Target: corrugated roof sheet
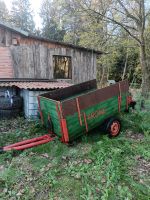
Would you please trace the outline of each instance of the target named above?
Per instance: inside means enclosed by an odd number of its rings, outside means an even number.
[[[49,89],[56,89],[68,87],[71,85],[73,85],[65,82],[0,82],[0,87],[17,87],[21,89],[42,89],[40,90],[44,89],[42,90]]]
[[[20,33],[21,35],[28,36],[29,34],[29,33],[20,29],[13,26],[13,28],[11,24],[10,26],[10,24],[5,22],[5,23],[1,21],[0,20],[0,24],[1,26],[10,30],[12,30],[17,33]]]

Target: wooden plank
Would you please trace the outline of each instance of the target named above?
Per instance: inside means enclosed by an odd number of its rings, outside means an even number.
[[[43,43],[34,42],[29,42],[27,39],[22,41],[22,38],[20,46],[11,46],[12,51],[14,68],[15,72],[15,77],[18,78],[38,78],[40,79],[45,78],[50,79],[54,78],[54,76],[53,55],[68,56],[72,57],[71,58],[72,72],[72,79],[68,80],[74,83],[82,83],[80,82],[91,80],[96,78],[96,73],[92,73],[97,71],[96,70],[96,62],[92,60],[95,59],[96,61],[96,54],[92,54],[92,52],[87,52],[76,49],[60,47],[55,47],[57,48],[51,47],[51,48]]]
[[[113,85],[110,86],[105,88],[99,89],[96,90],[88,93],[86,93],[82,95],[78,96],[80,104],[80,109],[83,110],[89,107],[91,107],[98,104],[99,102],[103,102],[110,98],[112,98],[114,96],[118,96],[119,92],[119,88],[118,85],[120,83],[116,83],[118,84]],[[64,114],[64,116],[66,116],[74,114],[76,111],[76,101],[74,98],[66,101],[62,102]],[[129,89],[129,87],[127,83],[127,81],[124,81],[120,82],[121,91],[126,93]],[[67,91],[67,88],[66,89]],[[118,104],[117,105],[118,107]]]
[[[84,113],[86,114],[86,118],[88,126],[88,131],[89,131],[98,126],[106,119],[111,116],[116,116],[114,115],[118,114],[118,107],[117,100],[118,102],[117,96],[115,96],[105,101],[87,109],[82,112],[82,119],[84,123]],[[76,112],[76,114],[69,116],[66,118],[68,127],[69,136],[70,140],[72,140],[76,138],[77,136],[82,135],[86,132],[86,124],[83,124],[83,126],[80,126],[80,123],[78,119],[78,115]],[[124,111],[126,107],[126,97],[125,92],[122,97],[123,101],[121,108],[122,108],[122,111]],[[103,110],[104,108],[104,112]]]
[[[117,91],[115,90],[115,91],[117,95],[111,95],[110,99],[106,94],[107,98],[105,101],[100,101],[96,104],[94,104],[81,110],[81,114],[82,126],[80,126],[80,121],[79,121],[77,109],[74,110],[74,112],[70,111],[73,113],[65,117],[69,135],[69,139],[70,141],[85,133],[87,130],[89,131],[99,125],[106,119],[111,116],[118,114],[118,89]],[[57,110],[56,110],[58,102],[53,100],[47,99],[44,97],[39,97],[41,98],[40,102],[42,113],[43,111],[44,122],[47,127],[48,115],[50,114],[54,127],[54,131],[57,136],[58,134],[58,138],[62,136],[62,132],[60,124],[60,121]],[[126,99],[127,85],[124,81],[121,85],[122,90],[122,94],[121,111],[124,111],[126,108]],[[86,116],[86,120],[87,124],[83,123],[85,122],[84,113]],[[100,89],[96,91],[100,92]],[[71,109],[74,109],[74,107],[71,107]],[[65,112],[64,110],[63,114],[63,116]],[[112,89],[112,85],[110,88]],[[108,92],[106,88],[105,88],[107,92]],[[73,98],[72,102],[73,100],[76,101]],[[126,86],[123,85],[126,84]],[[75,107],[76,109],[76,104]],[[88,123],[88,128],[87,126]]]
[[[62,100],[66,98],[73,96],[71,95],[82,94],[82,92],[84,92],[88,91],[97,87],[96,84],[96,80],[90,80],[92,81],[88,81],[80,84],[75,85],[65,88],[57,90],[52,91],[48,93],[46,93],[42,95],[41,96],[52,99],[57,100]]]
[[[44,121],[45,126],[47,127],[48,121],[48,116],[50,115],[52,122],[54,130],[54,132],[57,136],[58,134],[58,137],[61,137],[62,134],[61,131],[60,123],[58,114],[56,108],[57,102],[51,101],[51,100],[40,97],[40,102],[41,110],[43,115]]]

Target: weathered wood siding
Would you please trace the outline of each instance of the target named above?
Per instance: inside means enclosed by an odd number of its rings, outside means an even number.
[[[0,27],[0,46],[8,46],[12,45],[12,41],[13,39],[17,39],[18,43],[20,43],[21,36],[19,34],[12,32],[7,29]]]
[[[96,54],[91,52],[78,50],[79,49],[65,48],[49,48],[45,46],[40,44],[41,45],[34,44],[36,45],[32,45],[26,46],[27,45],[17,46],[11,46],[11,49],[13,60],[15,78],[24,78],[53,79],[54,70],[53,61],[53,55],[71,56],[72,62],[72,78],[71,82],[74,83],[78,83],[96,78]]]
[[[0,27],[0,46],[9,46],[11,50],[13,59],[14,74],[14,78],[30,78],[37,79],[35,78],[42,79],[53,79],[54,77],[53,55],[70,56],[72,60],[72,79],[67,81],[74,83],[78,83],[96,78],[96,58],[97,54],[92,51],[88,51],[78,48],[73,48],[66,45],[60,44],[56,42],[49,42],[45,40],[41,40],[30,37],[26,37],[18,33],[12,31],[6,28]],[[13,44],[13,40],[16,40],[17,43]]]
[[[42,90],[44,91],[34,91],[23,89],[20,94],[23,98],[24,102],[23,100],[24,104],[23,109],[25,117],[29,119],[36,119],[38,116],[39,111],[38,110],[38,103],[37,96],[38,96],[46,92],[47,91]]]

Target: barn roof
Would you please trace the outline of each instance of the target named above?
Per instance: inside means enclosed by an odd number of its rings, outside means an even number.
[[[26,89],[35,90],[39,89],[40,90],[55,89],[64,88],[69,86],[73,84],[68,83],[63,81],[63,82],[52,81],[48,80],[34,80],[30,79],[32,80],[22,79],[23,80],[19,79],[13,80],[14,79],[10,80],[5,79],[1,80],[0,81],[0,87],[16,87],[20,89]]]
[[[74,45],[70,43],[60,42],[61,41],[52,40],[45,38],[34,35],[22,30],[18,28],[13,27],[9,24],[4,23],[0,21],[0,26],[9,30],[16,33],[20,34],[25,37],[28,38],[30,38],[38,40],[45,42],[56,44],[72,48],[79,49],[85,51],[89,51],[89,52],[98,54],[99,55],[104,53],[101,51],[96,50],[88,48],[82,47],[83,46]]]

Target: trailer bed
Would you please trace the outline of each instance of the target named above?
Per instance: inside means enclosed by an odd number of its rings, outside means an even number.
[[[123,81],[113,85],[101,89],[97,89],[96,80],[85,82],[80,84],[71,86],[67,88],[61,89],[44,94],[38,97],[41,117],[44,125],[52,131],[59,137],[66,142],[71,141],[82,135],[103,123],[105,120],[111,116],[114,116],[121,112],[125,111],[128,107],[128,101],[127,101],[129,94],[129,88],[128,81]]]

